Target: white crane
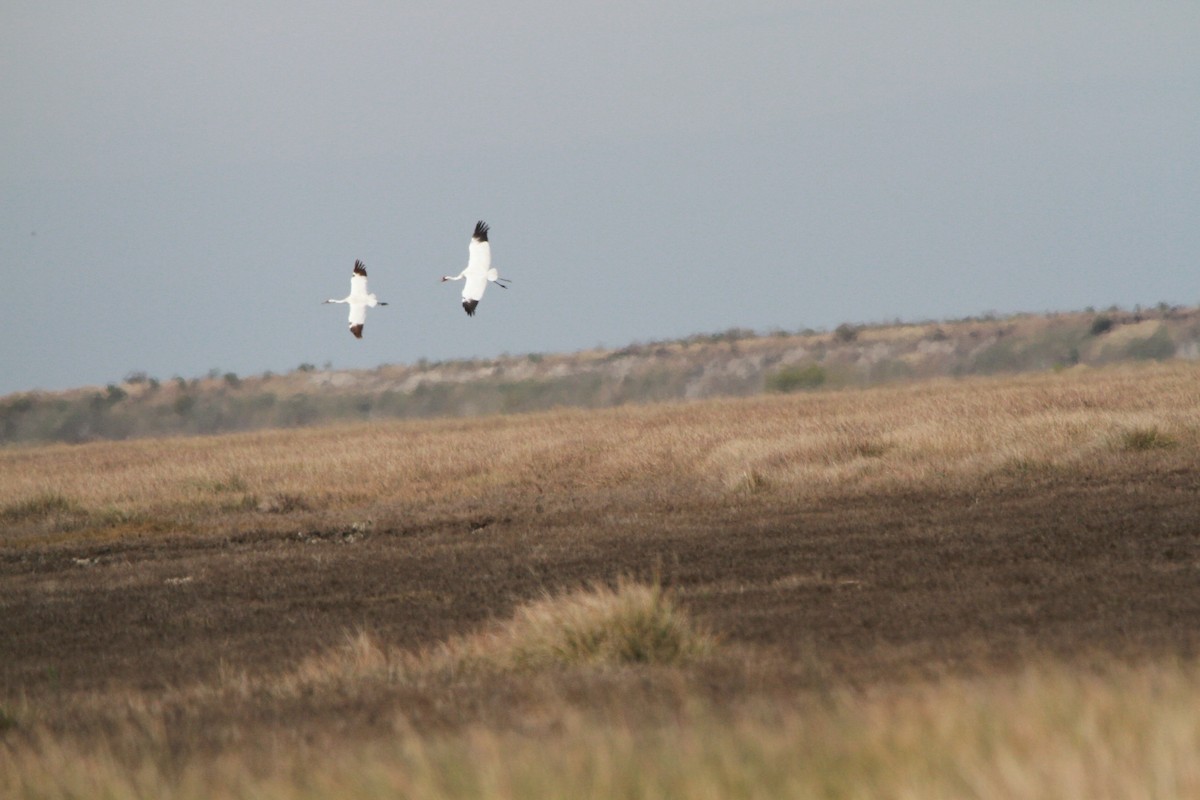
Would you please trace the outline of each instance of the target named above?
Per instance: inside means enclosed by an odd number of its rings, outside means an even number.
[[[344,303],[349,304],[349,330],[357,338],[361,339],[367,307],[384,306],[389,304],[377,300],[376,294],[368,293],[367,282],[367,274],[365,266],[361,260],[356,260],[352,273],[350,293],[347,297],[340,299],[328,299],[323,303]]]
[[[467,267],[456,276],[442,276],[441,282],[465,279],[462,295],[462,305],[468,316],[474,316],[476,308],[482,297],[489,281],[495,283],[501,288],[507,288],[508,279],[499,278],[497,270],[491,266],[491,253],[488,238],[489,226],[481,219],[476,225],[469,247],[469,258]]]

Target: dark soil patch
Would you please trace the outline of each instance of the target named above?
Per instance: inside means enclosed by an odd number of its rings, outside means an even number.
[[[175,686],[209,678],[222,668],[277,671],[364,628],[386,644],[415,648],[467,631],[544,592],[624,575],[667,583],[688,610],[732,646],[746,645],[785,661],[821,664],[826,675],[852,683],[1005,665],[1034,653],[1073,658],[1102,654],[1134,659],[1165,654],[1195,655],[1200,645],[1200,476],[1185,470],[1044,479],[1035,485],[1013,484],[974,495],[928,493],[844,499],[803,507],[761,501],[741,508],[714,503],[631,506],[628,497],[609,509],[603,496],[591,496],[577,515],[539,513],[534,498],[470,520],[415,520],[402,525],[237,537],[146,538],[96,547],[0,549],[0,696],[35,696],[67,690]]]

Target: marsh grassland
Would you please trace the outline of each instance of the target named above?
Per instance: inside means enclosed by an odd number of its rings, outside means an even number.
[[[0,449],[0,796],[17,798],[790,797],[1172,798],[1200,796],[1200,373],[1195,363],[1171,361],[808,393],[449,420],[376,422],[314,429]]]

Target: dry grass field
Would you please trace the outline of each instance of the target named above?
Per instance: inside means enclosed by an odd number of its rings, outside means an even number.
[[[1200,797],[1200,367],[1170,361],[788,395],[438,421],[403,421],[207,437],[0,449],[0,797],[447,797]]]

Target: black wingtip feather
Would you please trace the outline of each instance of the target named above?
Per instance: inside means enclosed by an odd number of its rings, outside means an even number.
[[[488,234],[489,228],[488,224],[481,220],[479,220],[476,225],[473,235],[473,238],[484,243],[488,241]]]
[[[361,260],[356,260],[353,271],[354,275],[359,275],[365,277],[367,276],[365,265]]]
[[[479,300],[464,300],[462,305],[468,316],[474,316],[476,308],[478,304]]]

